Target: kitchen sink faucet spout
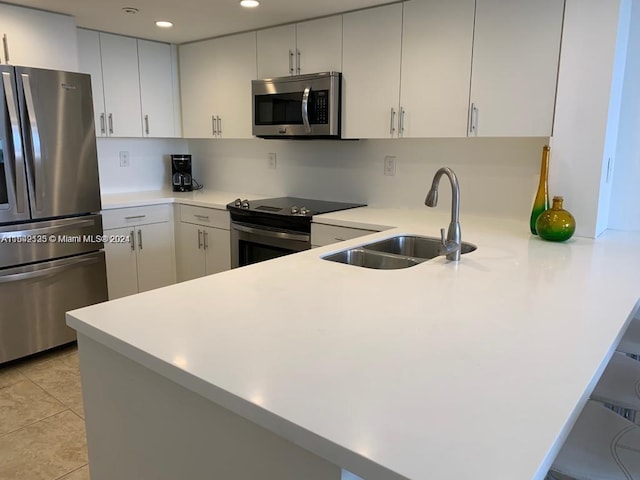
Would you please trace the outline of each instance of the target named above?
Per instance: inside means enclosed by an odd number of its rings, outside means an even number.
[[[446,254],[446,259],[454,261],[459,261],[460,257],[461,239],[461,232],[459,220],[459,210],[460,196],[458,179],[455,173],[449,167],[442,167],[436,173],[433,179],[431,187],[425,199],[425,205],[429,207],[436,207],[438,200],[438,188],[440,180],[443,175],[447,176],[451,184],[452,192],[451,220],[448,229],[447,234],[445,239],[445,230],[441,228],[442,250],[442,254]]]

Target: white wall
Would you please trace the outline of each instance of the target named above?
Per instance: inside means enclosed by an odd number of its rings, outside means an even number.
[[[534,194],[537,186],[542,148],[549,140],[544,138],[517,139],[472,139],[424,139],[338,141],[234,140],[189,140],[189,148],[194,160],[194,177],[208,188],[229,191],[273,195],[287,195],[330,200],[360,202],[380,206],[421,208],[435,172],[440,166],[451,166],[459,177],[461,192],[461,212],[515,218],[528,222]],[[397,156],[397,175],[383,176],[384,155]],[[440,188],[440,208],[448,209],[450,205],[450,189],[444,185]],[[268,152],[277,153],[277,166],[275,170],[268,168]]]
[[[170,154],[181,153],[188,153],[188,146],[186,141],[182,139],[167,139],[97,138],[97,144],[101,194],[137,191],[157,190],[170,187]],[[119,155],[120,151],[129,151],[130,167],[120,167]]]
[[[609,217],[609,228],[615,229],[640,231],[640,198],[638,194],[640,185],[640,0],[633,0],[631,16],[631,27],[627,55],[627,62],[622,97],[622,105],[620,118],[616,160],[613,169],[613,184]]]

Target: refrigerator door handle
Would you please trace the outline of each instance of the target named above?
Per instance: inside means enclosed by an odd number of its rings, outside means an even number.
[[[12,182],[12,189],[7,183],[8,193],[12,198],[9,199],[16,205],[16,212],[20,214],[25,212],[26,195],[25,186],[25,169],[22,142],[18,115],[16,105],[16,98],[13,87],[13,80],[10,72],[2,72],[2,76],[4,88],[5,100],[7,106],[11,127],[10,141],[13,147],[14,159],[13,165],[9,162],[12,178],[7,180]]]
[[[37,278],[41,278],[51,276],[62,271],[77,267],[78,265],[96,263],[100,261],[100,257],[90,257],[92,258],[72,259],[66,264],[55,266],[33,271],[21,273],[17,273],[5,275],[0,275],[0,284]]]
[[[22,237],[25,238],[32,238],[36,236],[52,234],[59,231],[67,230],[72,227],[92,227],[96,222],[92,219],[85,219],[83,220],[74,220],[57,225],[39,228],[24,230],[18,230],[2,232],[0,230],[0,240],[10,238]]]
[[[35,210],[40,212],[42,208],[41,199],[44,195],[44,184],[43,177],[42,156],[40,146],[40,137],[31,88],[29,74],[23,73],[21,75],[25,99],[27,114],[32,138],[31,147],[33,158],[34,170],[32,190],[35,201]]]

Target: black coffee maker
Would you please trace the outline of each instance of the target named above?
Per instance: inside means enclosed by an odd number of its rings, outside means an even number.
[[[172,176],[172,181],[173,191],[178,192],[193,191],[192,167],[191,162],[191,154],[171,154]]]

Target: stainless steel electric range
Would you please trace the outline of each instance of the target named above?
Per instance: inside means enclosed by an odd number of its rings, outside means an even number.
[[[328,213],[367,205],[362,204],[335,202],[289,197],[279,197],[252,201],[238,199],[227,205],[231,218],[231,267],[235,268],[309,249],[311,248],[310,236],[312,215]]]

